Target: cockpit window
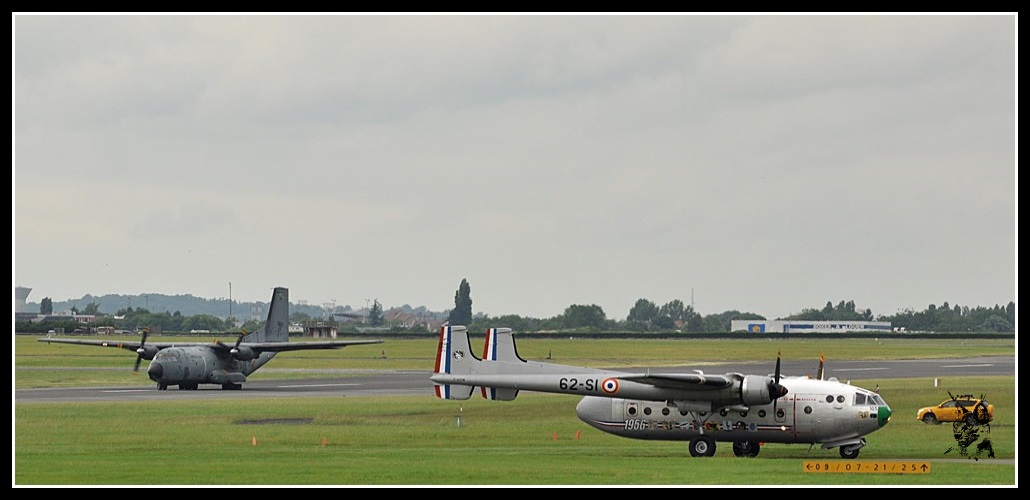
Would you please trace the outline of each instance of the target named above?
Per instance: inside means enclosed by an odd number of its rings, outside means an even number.
[[[855,404],[858,405],[881,406],[886,406],[886,404],[878,394],[869,392],[857,392],[855,398]]]

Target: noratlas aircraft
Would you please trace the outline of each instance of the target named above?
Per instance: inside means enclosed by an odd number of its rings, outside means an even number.
[[[521,390],[584,396],[577,406],[578,417],[594,428],[623,437],[647,440],[688,440],[691,455],[697,457],[714,456],[717,442],[731,442],[733,453],[741,457],[757,457],[762,443],[820,444],[823,449],[838,447],[841,458],[854,459],[866,442],[865,436],[885,426],[892,415],[889,406],[876,392],[840,382],[834,378],[822,380],[821,368],[818,378],[781,376],[779,357],[774,375],[731,373],[721,374],[633,372],[612,371],[523,360],[518,354],[511,328],[488,328],[481,358],[473,353],[465,326],[445,326],[441,328],[434,373],[431,377],[438,398],[462,400],[469,399],[477,386],[485,399],[513,401]]]

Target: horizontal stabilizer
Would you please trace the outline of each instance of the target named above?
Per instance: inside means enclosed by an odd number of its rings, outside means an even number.
[[[455,384],[435,384],[434,389],[437,397],[441,399],[465,400],[470,399],[474,387],[472,386]]]
[[[495,388],[481,387],[482,394],[485,399],[503,401],[511,401],[515,399],[519,393],[519,389],[503,388]]]

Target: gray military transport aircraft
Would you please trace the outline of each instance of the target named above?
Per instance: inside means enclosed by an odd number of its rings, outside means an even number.
[[[612,371],[523,360],[518,354],[511,328],[488,328],[482,358],[472,353],[465,326],[445,326],[441,328],[434,373],[431,377],[437,398],[463,400],[470,398],[475,387],[480,387],[484,399],[513,401],[521,390],[584,396],[576,408],[579,418],[594,428],[623,437],[647,440],[689,440],[689,451],[694,458],[714,456],[717,441],[731,442],[734,455],[742,457],[757,457],[762,443],[787,443],[820,444],[823,449],[838,447],[841,458],[854,459],[866,442],[864,436],[885,426],[891,415],[890,406],[875,392],[840,382],[834,378],[822,380],[822,366],[816,379],[805,376],[781,376],[778,356],[774,375],[681,373],[629,372]]]
[[[180,390],[196,390],[200,384],[220,384],[225,390],[239,390],[249,375],[267,363],[279,352],[318,349],[337,349],[351,345],[378,344],[383,340],[366,340],[289,342],[288,328],[289,322],[288,288],[276,287],[273,292],[266,323],[257,331],[247,334],[241,334],[233,345],[226,344],[218,340],[208,343],[186,342],[169,342],[146,343],[148,330],[144,330],[140,342],[132,342],[55,338],[40,338],[39,342],[77,344],[122,348],[138,353],[133,372],[138,371],[142,359],[151,360],[147,372],[150,379],[156,382],[158,390],[164,390],[171,385],[178,385]]]

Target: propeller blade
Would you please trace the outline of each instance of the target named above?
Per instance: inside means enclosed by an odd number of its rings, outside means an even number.
[[[230,353],[235,354],[239,352],[239,347],[242,341],[247,334],[246,330],[241,330],[241,332],[234,346],[231,350]]]
[[[779,383],[781,374],[781,353],[778,351],[775,368],[774,379],[768,386],[769,395],[773,398],[774,412],[775,414],[777,410],[777,403],[779,398],[787,394],[787,389]]]
[[[133,373],[138,373],[139,368],[142,359],[145,352],[144,347],[147,337],[149,333],[149,328],[145,327],[143,328],[140,346],[137,350],[138,355],[133,369]]]

